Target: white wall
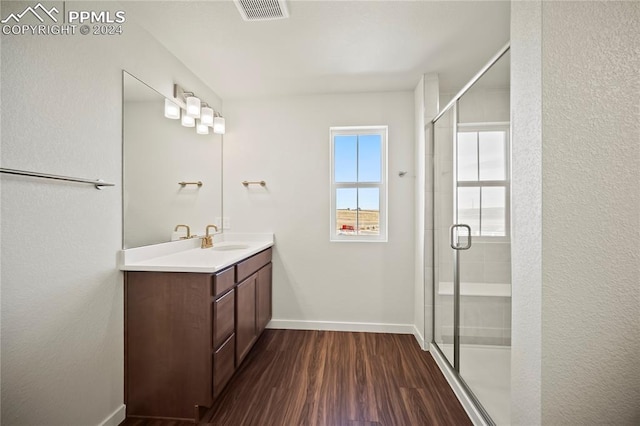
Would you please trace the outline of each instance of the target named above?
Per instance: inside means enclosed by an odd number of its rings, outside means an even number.
[[[414,91],[414,134],[415,144],[414,148],[415,164],[415,216],[414,273],[414,322],[416,337],[424,350],[429,341],[425,337],[426,326],[425,321],[425,238],[425,186],[427,179],[425,168],[426,157],[425,150],[425,79],[423,75]]]
[[[2,88],[2,166],[66,175],[97,178],[116,183],[116,187],[98,191],[90,186],[14,177],[3,175],[1,181],[2,219],[1,226],[2,424],[92,425],[100,423],[123,406],[123,306],[122,275],[116,268],[116,254],[122,245],[121,158],[121,114],[122,68],[128,70],[168,96],[174,81],[191,88],[219,107],[219,99],[165,49],[132,22],[126,21],[123,36],[2,36],[1,84]],[[113,10],[119,6],[114,2],[82,4],[67,1],[66,9]],[[2,15],[21,10],[31,3],[2,3]],[[119,411],[111,420],[117,422],[124,412]]]
[[[369,323],[359,328],[413,332],[414,286],[414,174],[413,92],[386,93],[354,94],[290,97],[275,99],[225,102],[225,114],[228,124],[224,142],[224,213],[231,218],[232,230],[255,232],[271,231],[275,232],[273,327],[332,327],[322,322],[332,321],[344,324],[332,326],[354,329],[359,327],[349,323]],[[389,125],[389,185],[389,243],[329,243],[329,130],[330,126],[375,125]],[[244,180],[266,180],[267,188],[253,186],[247,189],[240,184]],[[399,171],[409,172],[402,178],[397,175]]]
[[[439,79],[437,74],[425,74],[420,80],[414,91],[415,133],[415,174],[416,178],[415,193],[415,264],[414,321],[418,340],[426,351],[432,338],[433,302],[433,214],[432,210],[433,196],[433,143],[431,136],[430,120],[439,112]]]
[[[513,71],[513,114],[514,168],[514,217],[513,280],[514,350],[512,404],[515,424],[637,424],[640,420],[640,364],[636,361],[640,346],[640,291],[640,233],[640,121],[638,116],[640,21],[640,4],[631,2],[538,2],[523,5],[515,1],[512,8]],[[516,241],[532,243],[529,249]],[[525,204],[534,210],[527,213]]]

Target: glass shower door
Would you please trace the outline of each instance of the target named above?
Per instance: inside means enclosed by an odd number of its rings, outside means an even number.
[[[509,52],[507,52],[458,100],[456,111],[455,163],[457,171],[454,184],[456,188],[456,221],[470,225],[472,242],[470,250],[458,251],[460,278],[459,317],[459,375],[497,425],[508,424],[510,420],[510,359],[511,303],[510,220],[509,216],[510,190],[509,144],[510,126]]]
[[[511,282],[509,202],[510,198],[510,124],[509,55],[507,49],[481,76],[455,97],[446,110],[432,124],[433,137],[434,195],[433,201],[434,223],[434,308],[433,329],[434,343],[447,360],[470,397],[480,409],[488,423],[506,424],[510,422],[510,388]]]

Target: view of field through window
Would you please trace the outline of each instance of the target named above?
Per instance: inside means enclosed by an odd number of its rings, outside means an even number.
[[[382,182],[382,141],[380,134],[355,134],[353,135],[335,135],[334,140],[334,181],[341,186],[336,189],[336,231],[338,235],[380,235],[380,190],[379,186]]]

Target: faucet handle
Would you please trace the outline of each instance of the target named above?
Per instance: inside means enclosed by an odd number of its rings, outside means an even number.
[[[204,249],[213,247],[213,243],[212,238],[211,236],[206,236],[201,238],[201,248]]]

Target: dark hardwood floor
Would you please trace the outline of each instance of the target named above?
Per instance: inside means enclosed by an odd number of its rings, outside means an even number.
[[[266,330],[212,408],[204,416],[204,424],[232,426],[248,425],[273,426],[314,425],[321,426],[365,426],[471,425],[470,421],[429,353],[421,350],[412,335],[286,330]],[[134,419],[126,419],[123,426],[187,426],[186,422]]]

